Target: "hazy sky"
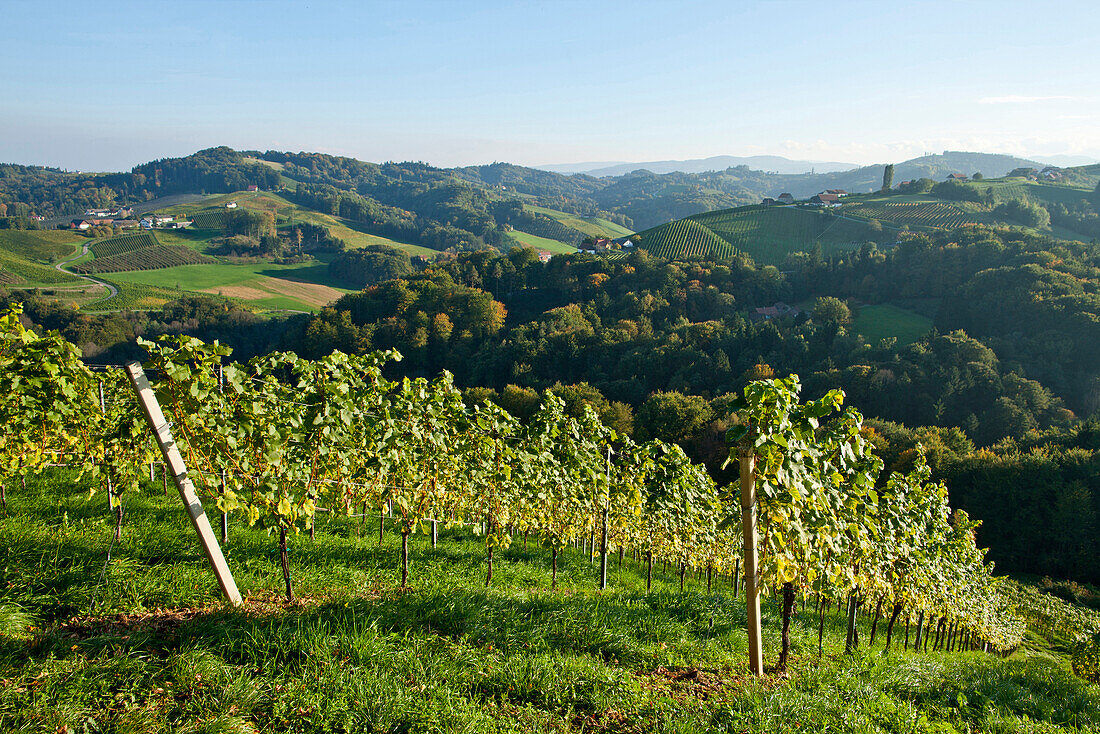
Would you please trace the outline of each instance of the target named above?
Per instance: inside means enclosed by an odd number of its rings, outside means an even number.
[[[204,147],[320,151],[373,160],[423,160],[443,166],[504,161],[528,164],[587,161],[631,161],[760,154],[862,163],[898,161],[929,151],[974,150],[1030,155],[1079,154],[1100,158],[1100,3],[976,1],[684,2],[506,2],[501,0],[401,2],[59,2],[0,0],[0,161],[43,164],[82,170],[121,170],[153,158],[188,154]]]

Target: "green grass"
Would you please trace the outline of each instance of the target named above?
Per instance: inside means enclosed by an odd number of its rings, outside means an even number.
[[[599,217],[585,217],[549,208],[531,205],[525,205],[528,210],[548,216],[571,228],[590,236],[607,238],[612,239],[632,234],[631,231],[619,225]]]
[[[281,604],[272,537],[233,518],[225,554],[249,603],[242,610],[225,609],[177,496],[161,496],[160,481],[127,498],[122,543],[111,547],[111,518],[104,499],[61,470],[10,492],[9,509],[0,518],[0,727],[3,731],[68,731],[675,732],[1023,732],[1100,731],[1100,691],[1071,676],[1057,658],[1019,653],[1007,660],[980,654],[882,654],[881,636],[875,650],[842,656],[842,621],[832,610],[826,617],[824,659],[817,659],[815,615],[805,612],[794,619],[791,678],[745,676],[744,610],[723,579],[710,596],[703,581],[690,577],[685,593],[658,566],[654,591],[645,593],[642,573],[629,558],[621,572],[613,561],[609,591],[595,590],[595,567],[572,549],[562,555],[558,592],[550,592],[547,549],[518,540],[498,555],[492,588],[484,588],[484,548],[464,529],[446,530],[434,550],[422,534],[413,538],[411,589],[397,590],[398,537],[389,532],[379,546],[376,521],[324,516],[314,541],[302,535],[291,540],[292,569],[302,604]],[[774,662],[778,635],[776,607],[764,604],[766,660]]]
[[[545,250],[552,253],[565,254],[578,252],[576,248],[556,240],[551,239],[534,235],[518,230],[512,230],[509,234],[524,245],[540,250]]]
[[[279,265],[266,262],[241,263],[218,262],[198,265],[186,265],[161,269],[112,273],[109,278],[115,283],[130,283],[151,286],[172,291],[194,291],[217,294],[236,299],[258,309],[283,309],[311,311],[350,291],[329,277],[326,262],[313,262],[289,265]]]
[[[900,346],[913,343],[930,331],[932,327],[932,320],[922,315],[891,304],[881,304],[879,305],[866,305],[859,307],[850,330],[863,335],[872,344],[876,344],[883,338],[896,337]]]

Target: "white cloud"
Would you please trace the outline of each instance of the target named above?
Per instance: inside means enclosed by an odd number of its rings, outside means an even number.
[[[979,104],[1028,104],[1044,102],[1063,101],[1080,101],[1082,97],[1064,95],[1031,96],[1021,95],[1009,95],[1005,96],[982,97],[978,101]]]

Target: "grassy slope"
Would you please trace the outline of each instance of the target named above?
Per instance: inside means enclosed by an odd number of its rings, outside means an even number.
[[[544,214],[558,221],[567,226],[592,236],[610,238],[616,238],[632,234],[632,232],[622,226],[598,217],[581,217],[577,215],[548,208],[531,205],[525,207],[531,211]]]
[[[325,263],[306,263],[294,265],[280,265],[264,262],[235,264],[221,262],[212,264],[190,265],[154,270],[113,273],[105,278],[115,283],[143,284],[171,290],[179,289],[224,295],[236,298],[258,308],[272,309],[315,310],[348,292],[329,277]]]
[[[870,344],[877,344],[879,340],[889,337],[896,337],[901,345],[911,344],[924,335],[932,328],[932,320],[924,316],[891,304],[860,306],[852,324],[851,330],[864,336]]]
[[[544,250],[554,253],[565,254],[577,252],[577,248],[571,246],[553,239],[541,237],[517,230],[513,230],[508,234],[525,245],[540,250]]]
[[[280,227],[292,222],[306,222],[324,225],[337,237],[344,240],[350,248],[356,248],[372,245],[387,245],[406,252],[410,255],[435,256],[437,251],[422,246],[400,242],[361,231],[361,225],[346,219],[325,214],[304,208],[273,192],[237,192],[209,197],[199,204],[166,208],[162,213],[191,216],[200,211],[212,209],[224,209],[225,204],[235,200],[241,208],[275,212]]]
[[[445,531],[436,550],[420,535],[412,543],[412,589],[395,591],[398,538],[390,533],[379,547],[376,522],[325,517],[315,540],[292,538],[292,566],[302,604],[280,604],[272,538],[233,519],[226,556],[250,602],[242,611],[225,610],[176,497],[161,497],[159,483],[125,499],[128,510],[123,539],[106,562],[112,523],[104,499],[57,473],[11,493],[9,512],[0,518],[2,573],[0,620],[0,730],[136,731],[615,732],[1011,732],[1100,731],[1100,691],[1072,677],[1056,658],[1018,654],[1007,660],[980,654],[900,653],[881,655],[881,635],[873,652],[843,657],[841,620],[832,610],[826,617],[824,661],[817,661],[815,615],[803,613],[794,622],[792,678],[745,676],[744,612],[723,579],[714,597],[696,578],[679,594],[673,573],[657,569],[654,592],[644,592],[644,578],[632,562],[621,572],[612,567],[610,591],[596,592],[594,567],[572,550],[563,554],[558,592],[549,592],[548,551],[519,541],[498,554],[492,589],[484,588],[483,547],[465,531]],[[764,607],[767,661],[774,662],[778,635],[776,608]]]

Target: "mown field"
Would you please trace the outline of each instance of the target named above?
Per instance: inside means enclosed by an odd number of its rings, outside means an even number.
[[[549,552],[532,540],[498,553],[492,588],[484,587],[484,547],[466,529],[445,530],[436,549],[423,534],[413,538],[411,587],[397,589],[398,537],[387,532],[380,544],[377,518],[322,517],[315,540],[293,537],[290,558],[301,601],[290,606],[280,601],[273,537],[232,520],[226,555],[247,602],[241,610],[225,609],[176,496],[162,496],[160,479],[126,498],[122,542],[112,545],[112,519],[103,493],[92,495],[64,469],[10,490],[8,507],[0,519],[0,731],[219,732],[827,732],[1100,732],[1100,690],[1073,677],[1057,655],[1019,651],[1007,660],[979,653],[915,653],[884,650],[882,634],[868,650],[869,620],[861,620],[862,649],[853,656],[842,655],[843,621],[833,610],[825,616],[824,657],[818,658],[816,614],[800,609],[792,628],[793,662],[789,676],[747,677],[743,609],[724,576],[708,592],[706,580],[689,576],[681,593],[674,573],[658,567],[652,593],[646,593],[644,575],[628,556],[621,570],[613,557],[608,591],[596,591],[596,568],[585,555],[568,548],[561,559],[557,592],[549,592]],[[764,605],[765,659],[774,664],[778,642],[778,609],[770,601]]]
[[[279,265],[266,262],[240,263],[217,262],[197,265],[186,265],[155,270],[111,273],[110,282],[139,284],[171,290],[193,291],[234,298],[260,309],[284,309],[310,311],[324,306],[349,291],[339,286],[329,277],[326,263],[307,263],[292,265]]]
[[[527,210],[546,215],[566,226],[590,236],[614,239],[632,234],[631,230],[602,218],[596,217],[585,217],[549,208],[531,205],[525,205]]]
[[[565,254],[577,252],[577,248],[566,244],[557,240],[537,236],[518,230],[513,230],[508,234],[525,246],[531,247],[538,250],[544,250],[558,254]]]

